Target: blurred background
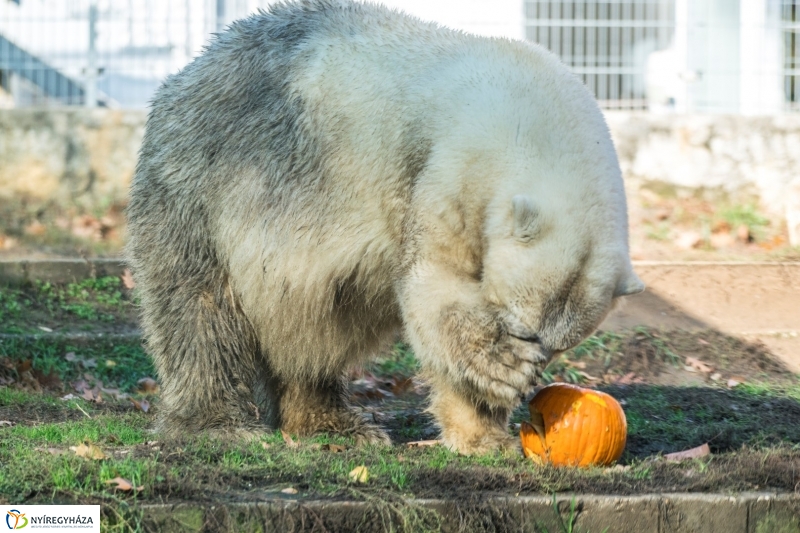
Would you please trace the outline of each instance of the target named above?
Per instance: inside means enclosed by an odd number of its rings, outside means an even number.
[[[713,258],[798,257],[800,238],[800,0],[384,0],[385,4],[419,17],[476,34],[534,41],[551,50],[589,87],[605,112],[620,158],[630,202],[632,250],[639,259]],[[212,36],[232,21],[270,6],[269,0],[0,0],[0,110],[0,216],[0,255],[117,254],[124,239],[123,209],[150,98],[163,78],[186,65]]]
[[[524,39],[542,44],[559,56],[587,84],[604,108],[683,112],[768,113],[793,112],[800,109],[800,6],[798,0],[387,0],[383,3],[423,18],[478,34]],[[220,31],[232,21],[269,6],[269,0],[0,0],[0,79],[3,107],[76,105],[142,108],[166,74],[175,72],[197,55],[212,33]]]

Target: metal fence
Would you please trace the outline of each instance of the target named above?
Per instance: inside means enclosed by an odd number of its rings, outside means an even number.
[[[783,67],[784,93],[788,109],[795,111],[800,111],[800,0],[783,0],[781,12],[781,23],[783,35],[784,55]]]
[[[604,109],[651,109],[659,105],[674,111],[755,112],[800,111],[800,0],[518,0],[526,38],[540,43],[557,54],[588,86]],[[144,107],[163,77],[181,68],[200,52],[211,33],[259,8],[266,8],[273,0],[0,0],[0,107],[97,104],[124,107]],[[748,21],[755,14],[758,21]]]
[[[525,0],[526,38],[543,45],[558,55],[581,78],[595,95],[602,107],[616,109],[647,109],[645,73],[647,57],[652,52],[667,48],[673,36],[675,24],[675,11],[674,0]]]
[[[268,4],[268,0],[22,0],[18,2],[0,0],[0,88],[0,107],[98,104],[125,107],[143,107],[163,78],[183,66],[200,51],[212,32],[218,31],[230,22]]]

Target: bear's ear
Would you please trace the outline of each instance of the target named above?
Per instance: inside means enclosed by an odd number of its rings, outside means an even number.
[[[630,271],[627,276],[621,279],[616,288],[614,293],[614,297],[626,296],[640,293],[645,290],[645,285],[641,280],[634,272]]]
[[[522,195],[515,195],[512,199],[513,226],[513,235],[518,239],[527,242],[533,239],[537,231],[538,226],[537,222],[538,212],[532,201],[528,196]]]

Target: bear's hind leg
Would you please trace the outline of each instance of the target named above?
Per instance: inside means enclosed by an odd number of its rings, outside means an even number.
[[[280,411],[281,429],[290,434],[308,436],[321,433],[335,434],[355,439],[358,445],[369,444],[391,444],[389,437],[382,429],[367,422],[362,415],[349,406],[347,400],[347,390],[344,380],[339,379],[320,383],[294,383],[287,385],[280,399]]]
[[[154,359],[162,387],[156,430],[167,436],[204,432],[221,435],[253,436],[264,432],[269,424],[270,396],[275,387],[270,387],[268,375],[260,363],[259,346],[252,328],[235,301],[228,283],[208,284],[205,290],[195,287],[183,286],[160,298],[148,291],[143,291],[144,317],[148,348]]]

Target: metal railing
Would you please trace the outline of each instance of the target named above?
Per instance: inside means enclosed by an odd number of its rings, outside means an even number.
[[[202,50],[210,35],[234,20],[268,5],[269,0],[22,0],[18,3],[7,0],[0,0],[0,106],[105,105],[125,107],[143,107],[165,76],[180,69]]]
[[[667,48],[673,36],[675,24],[675,11],[674,0],[525,0],[525,16],[526,38],[543,45],[559,56],[586,84],[595,95],[602,107],[613,109],[647,109],[645,74],[647,57],[651,52]]]
[[[800,111],[800,0],[783,0],[781,8],[781,26],[783,34],[784,56],[783,66],[784,92],[787,108],[794,111]]]

